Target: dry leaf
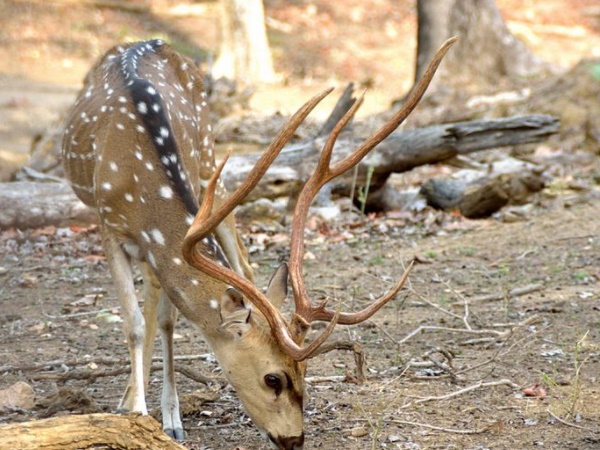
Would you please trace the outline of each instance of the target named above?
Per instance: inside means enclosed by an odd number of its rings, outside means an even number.
[[[537,385],[531,386],[533,387],[523,389],[522,392],[526,397],[545,398],[547,395],[547,391],[543,386]]]

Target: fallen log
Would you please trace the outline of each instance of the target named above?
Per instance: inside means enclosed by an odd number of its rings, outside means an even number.
[[[543,141],[558,132],[559,122],[555,117],[547,115],[527,115],[497,119],[461,122],[427,127],[419,129],[395,132],[377,146],[367,158],[359,164],[356,173],[348,173],[331,182],[331,190],[334,195],[349,196],[353,185],[364,186],[369,177],[370,194],[367,203],[382,196],[378,191],[384,187],[387,180],[392,173],[401,173],[422,165],[444,162],[454,157],[488,149]],[[305,174],[312,172],[322,145],[325,138],[318,138],[312,141],[285,148],[254,192],[250,194],[248,200],[255,200],[259,198],[273,198],[290,194],[295,191],[305,178]],[[245,155],[230,158],[223,172],[224,182],[229,189],[233,189],[243,182],[259,155]],[[334,162],[349,154],[360,139],[343,135],[335,146],[333,158]]]
[[[81,450],[105,448],[120,450],[158,449],[171,450],[187,450],[184,446],[174,441],[162,431],[161,425],[152,417],[133,414],[123,415],[100,413],[101,414],[71,415],[21,423],[16,423],[0,426],[0,447],[15,450]]]
[[[14,228],[25,229],[52,225],[57,226],[68,226],[76,223],[81,224],[88,224],[97,222],[96,214],[86,206],[76,197],[71,188],[66,182],[60,183],[22,182],[0,183],[0,229]]]
[[[432,126],[419,129],[395,132],[375,148],[370,156],[360,163],[356,172],[346,174],[331,182],[328,188],[333,195],[350,196],[354,186],[363,187],[369,183],[369,195],[367,199],[367,209],[388,210],[396,207],[386,186],[386,181],[392,173],[404,172],[421,165],[439,163],[460,155],[464,155],[482,150],[542,141],[558,131],[559,123],[555,117],[547,115],[528,115],[489,120],[471,121]],[[0,230],[11,227],[30,228],[48,225],[65,226],[75,223],[84,224],[97,222],[95,215],[76,198],[68,185],[60,183],[43,183],[18,182],[14,183],[0,183]],[[246,201],[252,201],[262,198],[272,199],[291,195],[299,190],[308,173],[312,172],[325,137],[318,137],[311,141],[286,147]],[[225,185],[231,191],[244,181],[260,155],[231,156],[222,174]],[[339,160],[349,153],[360,139],[347,134],[339,139],[335,147],[333,161]]]
[[[427,204],[435,208],[448,211],[457,210],[465,217],[475,219],[489,216],[508,204],[522,204],[528,201],[529,197],[545,187],[546,181],[542,168],[513,158],[508,158],[498,163],[489,165],[479,173],[470,169],[470,173],[456,174],[454,179],[431,179],[422,184],[420,193],[425,197]]]

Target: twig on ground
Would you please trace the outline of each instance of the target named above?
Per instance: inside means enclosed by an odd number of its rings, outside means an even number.
[[[53,320],[73,318],[77,317],[101,314],[107,312],[112,312],[119,309],[120,307],[116,306],[112,308],[106,308],[98,310],[82,312],[68,314],[60,315],[52,315],[44,313],[44,316],[48,318]]]
[[[90,369],[74,370],[63,373],[45,373],[33,374],[27,378],[35,381],[46,380],[53,380],[63,382],[73,380],[88,380],[93,384],[98,378],[119,376],[130,372],[129,362],[122,367],[110,370],[100,371]],[[201,374],[194,370],[187,367],[175,364],[175,371],[194,381],[204,384],[208,386],[216,382],[216,381]],[[162,370],[162,364],[152,364],[151,371]]]
[[[534,292],[542,290],[545,287],[541,284],[531,284],[533,285],[528,285],[518,288],[513,289],[507,292],[501,293],[490,294],[477,297],[470,299],[471,304],[473,303],[477,303],[495,301],[506,299],[509,299],[525,295]],[[450,305],[456,306],[461,305],[461,302],[457,302]]]
[[[410,361],[406,364],[406,368],[417,368],[421,369],[432,368],[436,368],[447,374],[451,379],[457,379],[453,364],[454,355],[448,350],[440,347],[436,347],[422,355],[421,358],[427,361]],[[445,362],[436,360],[433,356],[435,354],[440,354],[447,361]],[[420,378],[431,379],[431,376],[423,377],[411,375],[411,378]],[[438,379],[441,377],[437,376],[435,377]]]
[[[499,347],[497,351],[491,357],[484,361],[480,363],[470,367],[457,371],[456,374],[458,376],[480,368],[490,364],[511,352],[514,347],[518,345],[525,340],[530,338],[538,333],[540,331],[536,330],[529,335],[523,337],[512,344],[504,351],[504,346],[507,341],[502,342]]]
[[[511,326],[511,330],[501,331],[490,329],[484,329],[478,330],[447,327],[435,326],[428,326],[426,325],[418,327],[396,343],[403,344],[418,334],[422,331],[442,331],[454,333],[460,333],[476,335],[493,335],[482,338],[474,339],[462,342],[463,345],[471,345],[477,343],[481,343],[502,340],[508,338],[514,331],[517,328],[528,326],[539,320],[538,316],[534,315],[523,321],[515,324],[506,324],[506,326]]]
[[[442,331],[454,333],[462,333],[478,335],[497,334],[501,334],[493,330],[475,330],[459,329],[450,327],[434,326],[424,325],[418,327],[408,334],[403,338],[396,343],[400,344],[404,344],[418,334],[423,331]]]
[[[511,387],[514,389],[520,389],[520,386],[508,379],[501,379],[501,380],[490,382],[485,382],[481,381],[477,383],[441,396],[433,396],[416,398],[416,399],[400,407],[404,409],[415,404],[420,404],[432,401],[437,401],[450,399],[478,389],[497,386],[506,385]]]
[[[392,423],[405,425],[418,427],[431,429],[444,432],[456,434],[479,434],[487,432],[492,428],[489,426],[479,429],[468,429],[462,430],[456,429],[437,426],[429,424],[402,420],[396,419],[386,420],[386,423]]]
[[[462,318],[463,323],[465,324],[465,328],[469,330],[472,329],[468,321],[469,315],[469,303],[467,299],[461,294],[457,291],[445,280],[444,284],[455,296],[461,300],[464,311]]]
[[[318,376],[308,377],[304,380],[309,384],[314,384],[332,382],[341,382],[345,381],[347,377],[343,375],[333,375],[331,376]]]
[[[462,319],[462,316],[446,309],[434,303],[429,300],[424,296],[413,290],[412,293],[422,302],[434,308],[445,314],[455,318],[458,319]]]
[[[85,359],[63,360],[54,360],[32,365],[17,366],[9,365],[0,366],[0,373],[6,372],[19,371],[27,372],[30,371],[38,371],[43,370],[49,367],[60,366],[70,367],[83,366],[93,363],[100,365],[116,365],[123,366],[129,364],[129,359],[97,358],[87,358]],[[174,361],[184,361],[207,360],[212,354],[199,354],[197,355],[180,355],[174,356]],[[152,362],[162,362],[163,359],[160,355],[152,358]]]
[[[503,341],[509,338],[516,330],[516,329],[526,327],[531,325],[539,320],[539,316],[535,315],[515,324],[506,324],[509,326],[513,326],[508,330],[501,332],[494,330],[488,330],[496,336],[484,338],[478,338],[465,341],[461,342],[462,345],[470,345],[493,342]]]
[[[356,380],[363,383],[366,379],[364,371],[365,367],[365,360],[364,353],[361,343],[354,341],[334,341],[336,342],[326,343],[322,345],[315,355],[320,355],[335,350],[343,350],[352,351],[354,356],[356,368]]]
[[[579,425],[568,422],[563,419],[562,419],[556,415],[548,408],[546,411],[556,420],[564,425],[571,427],[588,431],[595,432],[592,429]]]

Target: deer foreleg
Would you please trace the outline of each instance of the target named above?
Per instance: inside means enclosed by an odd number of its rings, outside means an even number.
[[[254,280],[253,271],[248,262],[247,257],[247,251],[237,231],[234,216],[230,215],[221,223],[216,227],[215,234],[219,243],[223,249],[234,271],[252,281]]]
[[[104,247],[107,257],[108,265],[117,290],[117,294],[121,307],[124,323],[124,330],[129,348],[131,367],[130,380],[118,408],[118,412],[129,412],[133,411],[147,414],[147,409],[145,399],[144,384],[143,353],[145,333],[145,320],[139,307],[134,285],[131,264],[129,259],[119,242],[106,232],[103,237]]]
[[[159,306],[159,316],[158,323],[160,331],[163,355],[163,388],[161,405],[162,411],[163,430],[170,436],[177,440],[184,440],[184,433],[180,415],[179,402],[176,387],[174,364],[173,343],[173,333],[177,318],[177,311],[167,295],[163,292]]]

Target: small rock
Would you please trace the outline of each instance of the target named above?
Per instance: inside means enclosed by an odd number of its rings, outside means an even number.
[[[316,258],[316,257],[312,252],[308,251],[306,251],[304,255],[304,260],[315,260]]]
[[[360,426],[362,427],[356,427],[351,430],[350,433],[352,437],[362,437],[368,435],[368,430],[364,427]]]
[[[3,390],[0,390],[0,409],[5,408],[13,408],[32,409],[34,405],[35,394],[33,389],[29,384],[20,381]]]

